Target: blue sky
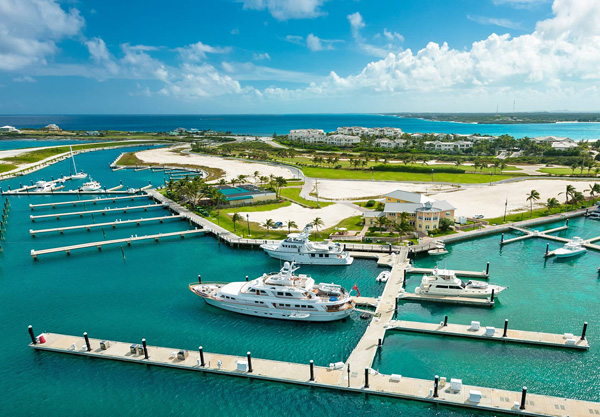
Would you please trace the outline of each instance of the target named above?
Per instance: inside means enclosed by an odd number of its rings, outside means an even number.
[[[512,110],[513,101],[517,110],[600,110],[598,99],[600,56],[600,2],[593,0],[260,0],[163,1],[157,0],[101,1],[83,0],[0,0],[0,113],[250,113],[472,111]]]

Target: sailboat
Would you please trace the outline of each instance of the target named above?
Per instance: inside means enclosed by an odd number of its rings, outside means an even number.
[[[75,174],[71,175],[71,178],[74,179],[83,179],[87,177],[87,174],[82,171],[78,172],[77,171],[74,156],[71,145],[70,147],[71,154],[74,170]]]

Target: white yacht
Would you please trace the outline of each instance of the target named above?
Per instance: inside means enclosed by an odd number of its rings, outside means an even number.
[[[384,283],[388,281],[391,275],[391,271],[386,271],[388,270],[384,271],[383,271],[377,276],[376,281],[380,282],[384,282]]]
[[[79,191],[97,191],[101,189],[101,185],[98,181],[92,180],[90,177],[90,181],[84,183],[79,189]]]
[[[35,187],[36,188],[32,189],[32,192],[50,192],[59,188],[56,183],[52,182],[47,182],[42,180],[35,182]]]
[[[428,255],[434,256],[443,255],[448,253],[448,251],[445,247],[445,244],[441,241],[436,241],[435,244],[435,248],[428,251]]]
[[[301,233],[293,233],[288,235],[286,239],[279,243],[269,244],[265,243],[260,246],[270,256],[274,258],[286,261],[293,261],[299,264],[340,265],[351,265],[354,259],[344,249],[342,245],[328,241],[322,243],[310,242],[309,237],[311,229],[311,225],[307,225]]]
[[[75,174],[71,175],[71,179],[83,179],[87,177],[87,174],[82,171],[78,172],[77,171],[76,165],[75,163],[74,154],[72,150],[72,147],[70,146],[71,155]]]
[[[491,297],[492,290],[494,290],[494,296],[496,296],[508,287],[493,285],[479,281],[472,281],[464,282],[457,278],[454,271],[443,269],[439,269],[435,268],[432,275],[424,275],[421,282],[420,286],[416,288],[415,293],[417,294],[443,296],[453,296],[473,298],[487,298]]]
[[[582,254],[587,251],[583,244],[585,243],[584,240],[579,237],[575,237],[567,243],[561,248],[555,250],[554,253],[558,258],[570,257]]]
[[[209,304],[230,311],[253,316],[290,320],[324,322],[343,319],[349,316],[355,308],[355,304],[352,298],[346,290],[337,284],[316,284],[313,278],[304,274],[294,275],[297,268],[294,263],[285,262],[283,267],[279,272],[269,273],[248,282],[216,283],[193,283],[189,285],[190,290],[203,298]]]

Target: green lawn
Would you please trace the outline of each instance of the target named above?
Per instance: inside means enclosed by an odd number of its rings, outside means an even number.
[[[532,215],[529,211],[520,213],[507,214],[505,223],[510,223],[519,221],[524,220],[533,219],[547,216],[553,214],[564,212],[566,208],[563,203],[560,207],[554,209],[550,212],[545,208],[534,209]],[[579,204],[575,208],[573,205],[569,205],[567,210],[573,210],[582,206],[589,207],[595,204],[599,199],[592,199],[594,200],[585,201]],[[499,224],[504,224],[503,220],[504,216],[495,218],[485,219],[490,225]]]
[[[12,164],[0,164],[0,173],[10,171],[17,168],[17,166]]]
[[[408,181],[431,182],[432,178],[431,174],[418,173],[390,172],[363,170],[331,169],[325,168],[303,167],[303,171],[306,176],[315,178],[338,179],[347,179],[370,180],[372,179],[380,181]],[[516,175],[493,175],[465,173],[466,174],[442,173],[434,173],[433,177],[433,182],[464,183],[484,183],[492,181],[497,181],[512,178]]]
[[[556,175],[582,175],[580,169],[571,170],[570,168],[565,167],[563,168],[542,168],[538,169],[539,172],[551,174]],[[593,170],[588,173],[587,169],[583,169],[583,176],[590,176],[595,177]]]
[[[315,201],[307,200],[301,197],[300,196],[301,188],[282,188],[280,191],[280,195],[287,198],[295,201],[301,203],[310,207],[317,208],[317,202]],[[334,204],[330,202],[319,202],[321,208]]]
[[[240,207],[226,207],[218,211],[213,211],[208,219],[222,227],[241,236],[247,237],[248,229],[248,225],[245,214],[243,213],[269,211],[284,207],[291,205],[291,202],[286,202],[263,205]],[[256,222],[250,222],[250,231],[253,239],[280,239],[286,237],[287,233],[287,228],[282,229],[272,230],[267,233],[267,230],[263,228]],[[239,213],[244,219],[243,221],[236,223],[237,232],[234,228],[232,217],[229,213]]]

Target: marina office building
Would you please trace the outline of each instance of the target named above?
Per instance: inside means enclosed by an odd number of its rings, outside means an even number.
[[[455,213],[455,208],[448,202],[444,200],[436,200],[421,194],[401,190],[397,190],[385,195],[385,203],[383,211],[366,212],[363,215],[366,225],[371,226],[378,226],[378,218],[383,216],[394,222],[399,222],[403,211],[409,214],[409,223],[419,232],[425,232],[439,228],[439,220],[446,217],[454,221]]]

